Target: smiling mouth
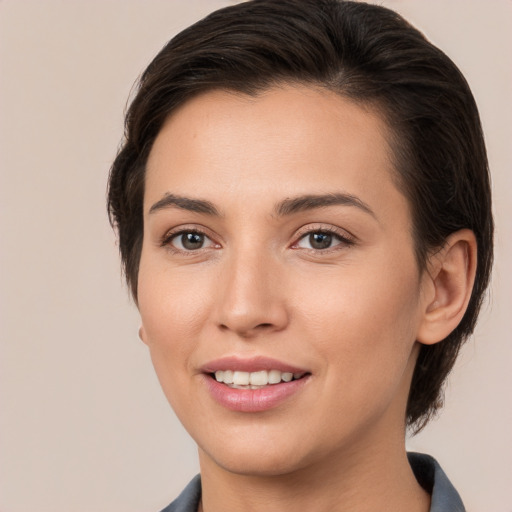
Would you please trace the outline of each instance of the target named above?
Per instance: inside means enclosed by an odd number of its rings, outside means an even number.
[[[304,372],[298,373],[284,372],[277,370],[264,370],[253,372],[230,370],[218,370],[209,375],[217,381],[233,389],[258,389],[277,384],[286,383],[303,378],[310,373]]]

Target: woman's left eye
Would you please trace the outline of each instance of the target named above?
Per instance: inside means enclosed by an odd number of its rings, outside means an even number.
[[[306,249],[321,250],[329,249],[344,243],[348,245],[352,242],[351,241],[341,236],[331,232],[325,231],[312,231],[302,236],[294,246],[297,247]]]

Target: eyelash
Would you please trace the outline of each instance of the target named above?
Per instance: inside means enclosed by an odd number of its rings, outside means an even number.
[[[307,248],[303,248],[304,250],[318,254],[326,254],[352,246],[356,243],[356,238],[345,231],[341,231],[335,228],[322,226],[314,227],[308,226],[299,232],[295,241],[290,248],[295,249],[300,249],[299,244],[301,241],[312,235],[317,234],[332,236],[340,242],[333,246],[323,249]]]
[[[343,230],[343,234],[337,229],[330,227],[313,227],[309,226],[299,231],[295,238],[296,241],[290,246],[293,249],[300,250],[299,243],[307,237],[316,234],[332,236],[340,242],[333,246],[322,249],[308,248],[301,249],[318,254],[324,254],[352,246],[356,243],[355,238]],[[195,228],[182,228],[177,231],[167,232],[159,244],[174,253],[191,256],[211,247],[201,247],[197,249],[186,250],[175,247],[172,243],[178,237],[189,234],[196,234],[208,240],[218,248],[221,248],[220,244],[216,243],[203,229]]]
[[[160,245],[166,248],[174,253],[178,253],[184,255],[194,255],[203,250],[208,248],[202,247],[195,250],[184,250],[173,246],[172,242],[179,237],[184,235],[191,234],[199,235],[209,240],[214,244],[220,247],[220,245],[215,243],[209,235],[203,230],[196,228],[182,228],[176,231],[167,232],[162,239]]]

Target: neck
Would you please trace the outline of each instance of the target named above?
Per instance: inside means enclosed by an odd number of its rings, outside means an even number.
[[[202,482],[202,504],[205,512],[227,512],[243,510],[250,512],[281,512],[300,510],[316,512],[368,512],[388,510],[395,512],[428,512],[430,505],[430,497],[418,484],[408,462],[403,440],[400,447],[392,442],[383,447],[362,451],[360,447],[352,447],[349,453],[333,453],[326,459],[286,474],[260,475],[237,474],[221,468],[204,453],[200,451]]]

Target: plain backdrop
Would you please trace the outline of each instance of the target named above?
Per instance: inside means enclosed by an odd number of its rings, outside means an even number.
[[[123,111],[134,81],[155,54],[175,33],[211,11],[233,2],[217,0],[0,0],[0,402],[0,512],[113,512],[158,511],[173,499],[198,470],[195,448],[167,405],[153,372],[145,345],[137,339],[138,317],[121,278],[115,239],[106,219],[105,202],[106,176],[122,134]],[[379,2],[404,14],[459,65],[469,82],[480,107],[492,169],[497,230],[496,259],[491,298],[485,306],[478,329],[465,348],[447,387],[445,411],[421,435],[408,441],[409,448],[430,453],[438,459],[465,500],[469,512],[512,512],[512,346],[510,342],[512,281],[512,165],[512,1],[506,0],[388,0]]]

